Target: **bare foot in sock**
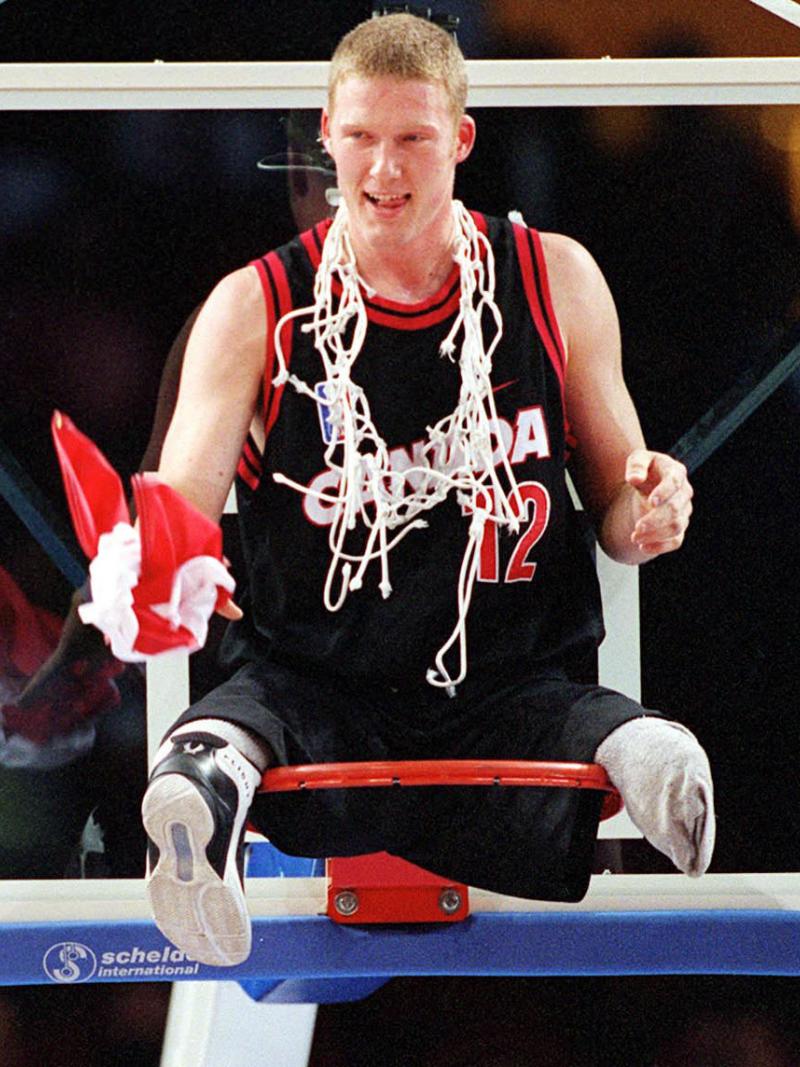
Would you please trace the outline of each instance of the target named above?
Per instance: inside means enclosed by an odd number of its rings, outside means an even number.
[[[669,857],[682,872],[694,877],[702,875],[708,868],[714,848],[715,822],[712,777],[707,756],[694,735],[680,724],[654,717],[645,716],[631,720],[616,728],[598,747],[594,758],[606,771],[621,795],[632,821],[652,845]]]

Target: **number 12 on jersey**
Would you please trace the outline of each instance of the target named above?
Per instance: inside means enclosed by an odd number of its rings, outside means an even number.
[[[532,550],[541,538],[549,522],[551,505],[550,496],[546,488],[538,481],[518,483],[519,494],[510,494],[509,498],[512,510],[516,516],[528,521],[528,525],[518,537],[505,570],[504,582],[532,581],[538,564],[528,558]],[[499,582],[499,531],[497,521],[490,515],[485,522],[480,548],[477,579],[483,582]],[[495,495],[493,487],[487,487],[483,491],[491,505],[490,512],[495,511]],[[524,513],[520,514],[520,499]],[[464,513],[468,513],[469,509],[463,508]]]

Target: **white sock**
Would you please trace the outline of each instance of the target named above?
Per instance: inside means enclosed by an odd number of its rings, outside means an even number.
[[[272,754],[268,744],[251,731],[232,722],[219,719],[210,718],[184,723],[168,736],[167,742],[171,743],[172,739],[179,737],[188,733],[201,732],[213,734],[228,742],[246,759],[255,766],[258,771],[263,773],[272,761]],[[161,752],[156,758],[156,763],[161,757]]]
[[[629,721],[616,728],[598,747],[594,758],[606,771],[621,795],[632,821],[652,845],[669,857],[680,870],[697,878],[707,870],[714,849],[715,823],[712,775],[706,754],[692,733],[681,724],[654,717],[644,716]]]

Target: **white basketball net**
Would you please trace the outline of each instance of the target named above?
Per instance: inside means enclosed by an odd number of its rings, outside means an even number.
[[[452,255],[460,270],[459,313],[440,349],[441,355],[454,361],[458,335],[462,335],[458,361],[461,373],[460,395],[454,411],[430,428],[416,465],[398,472],[390,469],[389,448],[373,423],[366,393],[351,379],[351,371],[363,345],[368,319],[361,289],[373,293],[359,277],[344,204],[339,207],[324,244],[314,286],[314,305],[285,314],[274,329],[278,370],[273,382],[276,387],[286,382],[325,408],[332,435],[324,456],[328,467],[337,475],[335,490],[316,492],[276,472],[274,480],[321,500],[332,510],[329,542],[332,554],[323,592],[326,609],[337,612],[350,592],[361,588],[368,564],[378,559],[381,573],[379,588],[384,598],[390,596],[389,553],[410,531],[428,526],[421,515],[453,491],[469,520],[469,534],[458,578],[456,625],[425,676],[430,684],[453,691],[467,674],[466,621],[480,558],[480,546],[487,517],[515,532],[525,509],[504,448],[497,446],[510,488],[507,492],[499,481],[493,437],[499,442],[497,417],[491,382],[492,356],[502,336],[502,318],[494,300],[495,274],[492,248],[460,201],[453,201],[456,236]],[[301,330],[311,333],[324,370],[324,397],[288,370],[281,344],[281,331],[289,319],[311,317]],[[356,554],[345,550],[345,536],[360,523],[366,532],[363,550]],[[460,667],[453,678],[444,663],[445,655],[458,642]],[[485,312],[494,322],[496,333],[486,349],[481,322]],[[343,290],[337,299],[333,290],[334,276]]]

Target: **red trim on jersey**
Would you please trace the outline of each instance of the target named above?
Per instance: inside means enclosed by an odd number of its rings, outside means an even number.
[[[382,306],[389,301],[380,300],[376,297],[367,305],[367,314],[369,321],[396,329],[408,331],[422,329],[436,324],[445,320],[456,312],[459,306],[460,290],[457,284],[451,295],[431,311],[425,312],[424,308],[437,301],[441,301],[447,290],[455,284],[455,278],[451,278],[443,289],[438,292],[434,298],[419,305],[412,306],[420,309],[412,314],[400,315]],[[394,307],[401,307],[408,311],[411,305],[398,304]],[[374,306],[380,303],[380,307]]]
[[[262,416],[265,429],[265,441],[277,418],[284,386],[273,389],[272,380],[274,376],[276,359],[275,327],[280,318],[292,309],[291,291],[285,269],[277,253],[271,252],[253,263],[259,276],[265,303],[266,327],[266,338],[264,366]],[[236,471],[251,489],[255,490],[259,485],[261,466],[261,458],[249,440],[245,445]],[[292,323],[288,323],[283,328],[282,338],[284,356],[288,367],[291,357],[293,333]]]
[[[528,238],[529,232],[536,248],[537,232],[516,224],[512,224],[524,289],[534,323],[558,379],[561,393],[565,435],[571,436],[567,418],[565,392],[565,362],[560,333],[557,328],[551,333],[551,325],[540,300],[536,283],[537,271],[534,265]],[[539,242],[536,254],[538,275],[542,288],[543,300],[549,302],[549,291],[546,280],[546,270],[543,254],[540,259],[541,246]],[[549,311],[552,315],[552,303]]]
[[[311,229],[298,236],[306,251],[312,266],[316,271],[321,260],[321,249],[332,224],[332,218],[326,218]]]
[[[265,420],[271,392],[272,364],[274,360],[274,346],[272,324],[276,321],[274,303],[269,278],[264,260],[256,260],[253,264],[258,273],[265,302],[266,331],[265,346],[264,373],[262,384],[262,416]]]
[[[258,488],[259,480],[246,462],[242,456],[239,461],[237,468],[237,476],[241,478],[250,489],[254,491]]]
[[[312,230],[308,230],[299,235],[299,239],[305,249],[310,261],[315,268],[318,265],[320,257],[314,239]]]
[[[547,268],[540,233],[532,228],[530,231],[533,242],[538,267],[545,313],[554,339],[557,347],[562,368],[566,371],[567,361],[566,351],[551,298]]]
[[[413,304],[405,304],[383,298],[377,295],[371,296],[363,293],[367,317],[370,322],[402,330],[412,330],[423,329],[448,319],[457,309],[459,301],[459,289],[456,283],[458,270],[455,266],[444,284],[433,296],[421,302]],[[334,277],[332,287],[335,294],[341,297],[342,287],[338,280]],[[453,292],[447,296],[452,288]]]
[[[275,252],[271,252],[264,259],[265,264],[271,275],[277,291],[278,305],[274,324],[292,309],[292,297],[287,275],[282,261]],[[284,385],[280,385],[273,390],[265,425],[265,443],[278,416]],[[284,324],[281,337],[283,354],[287,369],[291,361],[293,336],[293,323]],[[266,376],[271,388],[275,358],[275,333],[274,325],[270,332],[269,342],[271,350],[271,357],[268,361]]]
[[[413,315],[423,314],[426,310],[440,303],[455,284],[459,273],[458,268],[455,264],[441,287],[431,296],[421,301],[412,303],[406,303],[389,299],[376,294],[372,296],[365,295],[368,311],[377,309],[388,314],[397,313],[407,318]]]
[[[530,233],[533,241],[538,267],[545,312],[550,326],[552,335],[557,346],[565,379],[567,364],[567,354],[552,300],[549,284],[549,279],[541,237],[538,231],[531,229]],[[562,394],[564,406],[564,422],[568,460],[578,443],[577,439],[571,431],[567,411],[564,386],[562,380]]]
[[[469,211],[478,229],[484,236],[488,236],[488,225],[485,217],[481,212],[473,211]]]
[[[237,473],[251,489],[255,490],[258,486],[262,470],[262,459],[252,435],[248,432],[237,469]]]
[[[536,283],[536,276],[527,235],[530,231],[516,224],[512,224],[525,293],[533,319],[559,381],[563,395],[564,377],[564,364],[559,351],[552,337],[539,296]]]

